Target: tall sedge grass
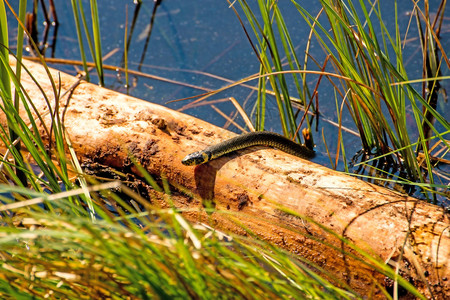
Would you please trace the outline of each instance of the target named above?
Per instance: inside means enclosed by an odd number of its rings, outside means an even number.
[[[279,2],[271,0],[257,0],[258,9],[251,9],[246,0],[238,1],[253,31],[257,44],[252,46],[257,50],[261,65],[261,72],[269,75],[269,81],[277,95],[277,101],[283,128],[293,130],[297,121],[292,114],[294,105],[289,96],[284,74],[270,76],[271,70],[291,72],[297,91],[305,106],[311,100],[306,83],[306,74],[302,75],[302,82],[297,79],[296,74],[307,73],[306,65],[312,58],[322,70],[325,65],[336,74],[332,77],[324,71],[323,75],[335,86],[337,109],[337,116],[342,115],[341,107],[346,107],[351,116],[360,135],[362,146],[365,152],[395,163],[405,172],[405,177],[398,180],[413,182],[420,182],[425,189],[434,193],[439,185],[434,184],[433,165],[427,146],[428,140],[424,132],[424,124],[428,124],[434,139],[449,149],[449,145],[443,136],[450,131],[450,125],[411,84],[404,63],[402,34],[398,25],[398,14],[396,1],[391,4],[395,14],[395,23],[387,27],[378,1],[372,4],[362,1],[320,1],[322,8],[318,15],[312,15],[302,6],[301,2],[292,0],[292,6],[298,11],[299,21],[304,20],[311,29],[311,38],[304,47],[306,51],[303,67],[295,53],[302,52],[302,47],[297,52],[289,37],[289,30],[284,22],[278,7]],[[261,79],[259,88],[262,92],[256,103],[261,109],[257,110],[257,121],[264,120],[264,111],[265,101],[264,92],[266,83]],[[321,64],[308,50],[311,43],[318,43],[324,52],[325,61]],[[429,17],[423,20],[427,29],[428,46],[432,49],[432,45],[440,44],[433,32]],[[425,155],[424,165],[427,171],[426,176],[418,162],[418,154],[414,145],[419,144]],[[407,108],[412,110],[416,128],[409,129],[406,124]],[[438,76],[438,65],[435,56],[433,65],[434,72],[426,76]],[[349,162],[342,140],[337,140],[341,145],[344,162]],[[425,118],[421,107],[440,125],[433,125],[429,118]],[[426,16],[416,5],[410,8],[416,14]],[[282,66],[280,60],[282,56],[287,58],[288,63]],[[425,49],[430,54],[435,52]],[[440,132],[437,128],[444,128]]]
[[[0,141],[7,150],[0,158],[0,209],[1,216],[0,237],[0,296],[5,299],[30,299],[61,298],[76,299],[109,298],[113,299],[188,298],[214,299],[233,297],[257,299],[278,298],[359,299],[358,295],[342,282],[345,290],[334,286],[321,276],[311,270],[310,266],[321,271],[320,267],[255,238],[235,236],[219,232],[203,224],[193,224],[184,219],[182,212],[172,208],[162,208],[152,203],[162,200],[171,203],[169,184],[160,177],[154,178],[137,164],[151,190],[145,199],[117,181],[100,184],[83,172],[60,117],[59,104],[61,93],[58,82],[54,82],[47,68],[46,72],[52,82],[52,95],[47,95],[20,59],[16,58],[24,73],[31,77],[47,103],[48,113],[44,114],[36,110],[31,99],[16,73],[10,66],[6,38],[7,32],[5,8],[2,1],[0,5],[0,18],[2,45],[0,54],[1,110],[8,121],[8,126],[0,126]],[[418,298],[423,298],[409,283],[397,276],[393,270],[342,238],[344,243],[365,258],[362,262],[395,280]],[[13,84],[26,117],[21,116],[11,98],[10,83]],[[27,154],[22,157],[8,131],[15,132]],[[26,177],[25,183],[17,176],[15,170],[21,170]],[[230,215],[230,220],[237,220],[239,216]],[[111,191],[121,190],[120,196]],[[333,279],[326,271],[321,272]],[[322,228],[332,235],[330,230]]]
[[[84,44],[83,37],[81,29],[80,16],[80,8],[77,0],[71,0],[71,2],[73,13],[76,28],[78,43],[80,49],[80,53],[81,59],[83,63],[83,68],[85,73],[85,77],[87,81],[90,81],[90,77],[89,70],[87,65],[87,61]],[[91,50],[92,52],[92,44],[90,35],[87,35],[88,43]],[[85,22],[82,23],[85,24]],[[87,29],[86,32],[88,32]]]
[[[258,130],[264,130],[265,126],[266,100],[266,87],[269,83],[276,99],[281,124],[285,135],[298,138],[299,130],[295,115],[295,110],[290,101],[291,97],[286,78],[283,74],[271,74],[275,72],[280,72],[284,70],[282,59],[286,55],[288,65],[290,69],[299,69],[301,65],[296,53],[290,36],[278,7],[272,3],[263,1],[258,1],[259,15],[262,19],[262,24],[258,19],[245,1],[239,1],[246,17],[256,37],[258,43],[252,45],[258,57],[260,64],[260,76],[259,81],[258,96],[256,104],[256,121],[255,128]],[[293,79],[296,89],[297,97],[301,99],[309,98],[309,92],[308,88],[304,83],[304,75],[299,75],[293,74]],[[267,75],[268,82],[267,84],[265,75]]]
[[[83,64],[86,79],[89,80],[89,72],[87,64],[86,52],[84,48],[83,35],[81,28],[80,19],[84,29],[84,34],[87,40],[90,53],[95,63],[95,67],[99,80],[100,85],[104,87],[104,72],[103,68],[101,43],[100,24],[98,12],[97,1],[95,0],[90,0],[90,5],[92,28],[92,34],[89,29],[88,22],[86,18],[86,12],[81,1],[79,0],[71,0],[72,7],[76,28],[81,57]]]
[[[3,0],[0,4],[0,25],[2,30],[0,30],[0,56],[2,59],[2,61],[9,61],[9,53],[8,49],[9,45],[9,40],[8,36],[6,12],[5,6]],[[2,99],[12,99],[10,85],[10,81],[8,76],[1,76],[0,81],[1,87],[0,91],[2,92]],[[2,63],[0,66],[0,74],[6,74],[7,67]]]

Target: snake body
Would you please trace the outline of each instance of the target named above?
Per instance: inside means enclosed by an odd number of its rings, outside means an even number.
[[[286,153],[306,159],[314,157],[315,153],[313,150],[292,141],[281,135],[271,132],[261,131],[259,132],[254,132],[243,134],[206,148],[203,150],[192,153],[186,156],[182,161],[182,164],[192,166],[202,164],[232,152],[254,146],[266,146],[276,148]]]

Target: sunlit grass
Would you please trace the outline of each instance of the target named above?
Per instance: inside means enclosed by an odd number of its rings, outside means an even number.
[[[98,204],[94,207],[99,219],[92,223],[85,212],[64,197],[51,200],[55,213],[51,213],[34,206],[27,206],[20,210],[16,209],[16,216],[3,219],[10,225],[0,227],[0,248],[7,259],[1,266],[1,272],[5,277],[0,277],[0,290],[9,295],[24,293],[42,298],[51,293],[54,297],[97,298],[107,297],[118,298],[144,298],[156,296],[163,298],[189,298],[214,299],[227,298],[231,295],[241,298],[264,299],[268,297],[309,297],[324,299],[344,299],[359,298],[355,293],[336,288],[318,275],[312,272],[293,256],[267,244],[237,236],[231,236],[211,229],[206,225],[188,223],[180,213],[172,209],[161,209],[144,202],[146,212],[138,212],[106,190],[93,194]],[[120,209],[114,214],[104,205],[105,201],[118,201],[128,209],[126,213]],[[42,199],[48,199],[48,195],[42,194]],[[122,186],[123,192],[128,190]]]

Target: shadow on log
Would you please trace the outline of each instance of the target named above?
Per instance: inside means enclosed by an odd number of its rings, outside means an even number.
[[[312,220],[346,237],[356,245],[384,261],[399,262],[401,274],[426,295],[430,295],[423,278],[437,297],[450,293],[449,278],[450,244],[449,217],[441,208],[357,179],[273,149],[255,148],[239,152],[197,167],[188,167],[181,164],[182,158],[189,153],[234,136],[234,134],[205,122],[170,109],[98,87],[82,81],[74,90],[69,99],[63,98],[60,103],[61,111],[65,110],[64,123],[80,161],[97,163],[140,174],[130,161],[129,154],[134,155],[152,176],[167,178],[174,195],[174,204],[181,209],[187,209],[185,216],[192,221],[205,222],[218,229],[246,235],[243,225],[264,240],[282,247],[311,261],[328,271],[334,278],[347,283],[358,292],[369,297],[383,297],[376,283],[386,285],[384,276],[374,271],[360,261],[343,254],[341,240],[308,220]],[[30,79],[25,76],[22,82],[40,112],[48,111],[42,96]],[[48,95],[51,95],[49,81],[40,65],[26,61],[27,66],[41,84]],[[78,80],[74,77],[61,73],[62,91],[67,90]],[[285,213],[281,205],[305,217],[299,218]],[[215,206],[216,211],[209,215],[205,212],[204,206]],[[359,256],[346,246],[345,251]],[[53,71],[55,82],[59,76]],[[5,124],[4,116],[0,116],[1,122]],[[50,125],[50,117],[44,118]]]

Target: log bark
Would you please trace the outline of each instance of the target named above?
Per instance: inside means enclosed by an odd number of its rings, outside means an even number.
[[[323,167],[314,163],[271,149],[256,148],[239,152],[198,167],[188,167],[181,164],[182,158],[187,154],[235,135],[234,134],[200,120],[172,110],[81,81],[69,96],[60,100],[60,113],[64,113],[64,124],[81,162],[95,162],[140,174],[130,163],[129,154],[133,154],[149,172],[157,178],[165,177],[170,183],[176,207],[189,210],[184,215],[194,222],[201,221],[220,229],[246,235],[243,225],[264,240],[280,246],[309,260],[331,273],[333,278],[345,282],[362,294],[369,297],[383,297],[376,283],[385,285],[385,277],[358,260],[343,254],[342,250],[356,254],[332,234],[321,228],[317,223],[346,237],[356,245],[384,261],[399,262],[401,274],[427,296],[432,292],[438,298],[450,294],[449,281],[450,245],[449,216],[441,208]],[[29,77],[24,76],[22,83],[41,112],[48,111],[43,96]],[[25,64],[51,98],[52,94],[48,78],[40,65],[30,62]],[[77,79],[69,75],[52,70],[52,76],[57,83],[60,74],[62,91],[68,90]],[[214,204],[216,211],[209,216],[203,208],[206,203]],[[303,218],[294,217],[286,213],[280,206],[286,207],[300,214]],[[0,115],[1,123],[5,123],[4,116]],[[50,116],[44,118],[50,125]]]

